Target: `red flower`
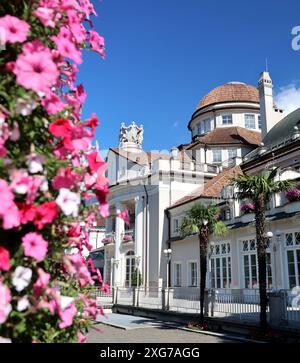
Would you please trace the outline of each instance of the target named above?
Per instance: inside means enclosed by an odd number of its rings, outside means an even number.
[[[100,167],[106,165],[106,164],[102,159],[101,155],[96,151],[97,152],[93,152],[88,155],[87,156],[88,161],[90,169],[92,173],[96,173]]]
[[[11,266],[9,261],[10,257],[9,252],[7,249],[2,246],[0,246],[0,270],[4,271],[8,271],[9,270]]]
[[[71,124],[70,120],[64,119],[58,119],[52,123],[49,127],[49,131],[52,135],[56,137],[60,137],[64,138],[69,137],[73,128],[72,124]]]
[[[44,226],[44,225],[52,222],[56,217],[58,213],[57,205],[54,201],[52,202],[47,202],[42,204],[38,207],[36,209],[36,214],[34,219],[34,223],[40,231]]]
[[[92,128],[91,129],[93,133],[95,129],[98,126],[99,122],[99,121],[96,115],[94,114],[92,114],[91,118],[87,120],[84,122],[84,126]]]
[[[19,210],[21,222],[21,224],[28,224],[26,223],[31,222],[34,220],[36,211],[36,207],[34,205],[25,203],[26,202],[21,202],[17,203]]]

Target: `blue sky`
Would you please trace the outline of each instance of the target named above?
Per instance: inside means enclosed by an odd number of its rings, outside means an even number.
[[[95,28],[106,38],[106,57],[104,61],[96,54],[86,52],[79,73],[79,81],[83,83],[88,94],[83,116],[88,117],[93,111],[99,116],[101,123],[96,135],[102,150],[118,144],[119,123],[123,121],[128,124],[132,121],[144,124],[144,150],[163,150],[190,140],[187,124],[199,100],[214,87],[230,81],[240,81],[256,85],[259,74],[265,67],[265,58],[268,58],[269,68],[275,87],[275,92],[283,103],[300,99],[300,52],[293,51],[291,45],[292,38],[291,31],[293,27],[300,24],[300,2],[296,0],[275,1],[271,0],[233,1],[235,0],[207,0],[93,0],[98,16],[94,20]]]

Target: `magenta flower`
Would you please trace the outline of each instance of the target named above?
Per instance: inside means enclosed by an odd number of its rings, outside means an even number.
[[[105,47],[104,38],[101,36],[96,32],[92,30],[89,31],[90,35],[89,42],[90,42],[92,49],[93,50],[99,54],[103,58],[105,58]]]
[[[5,180],[0,179],[0,193],[1,197],[0,210],[0,216],[3,220],[3,229],[10,229],[19,226],[21,222],[20,221],[20,214],[18,209],[14,201],[14,196],[10,188]]]
[[[126,235],[126,233],[123,237],[123,241],[126,242],[132,241],[133,239],[131,235]]]
[[[6,16],[0,18],[0,28],[3,28],[4,30],[5,37],[4,41],[10,43],[20,42],[24,42],[27,38],[30,27],[28,23],[15,17],[10,15],[6,15]]]
[[[50,87],[54,85],[57,81],[59,73],[55,64],[52,59],[51,54],[47,51],[39,51],[37,52],[29,53],[27,52],[19,55],[16,61],[15,66],[13,71],[17,78],[17,83],[25,88],[30,89],[36,92],[48,92]]]
[[[47,253],[48,249],[48,245],[47,241],[45,241],[41,235],[35,232],[30,232],[25,235],[22,239],[22,243],[24,250],[24,252],[25,256],[29,256],[33,258],[38,261],[42,261],[45,257]]]
[[[34,285],[34,295],[37,296],[41,295],[42,291],[47,288],[51,277],[50,274],[46,273],[42,268],[39,268],[38,271],[38,275],[39,275],[38,279]]]
[[[298,188],[293,188],[292,190],[288,191],[285,195],[287,199],[291,202],[300,200],[300,189]]]
[[[124,210],[117,215],[119,218],[123,219],[126,225],[130,226],[130,219],[128,209],[126,209]]]
[[[57,49],[62,56],[69,58],[78,64],[82,63],[82,57],[81,53],[76,46],[72,41],[65,37],[59,36],[60,37],[54,36],[51,37],[52,41],[53,40],[56,45]]]
[[[250,203],[244,203],[241,208],[241,210],[244,214],[253,213],[255,209],[255,208],[254,204]]]

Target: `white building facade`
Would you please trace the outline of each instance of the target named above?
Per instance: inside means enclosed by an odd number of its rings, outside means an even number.
[[[209,261],[208,286],[217,289],[258,289],[258,267],[257,263],[254,218],[253,213],[245,214],[241,208],[242,203],[230,198],[230,188],[226,189],[235,173],[256,173],[265,168],[282,166],[281,178],[293,179],[298,184],[300,160],[300,136],[296,128],[300,119],[300,110],[286,116],[274,104],[272,94],[272,82],[268,72],[262,72],[257,88],[240,82],[232,82],[216,88],[201,99],[188,125],[191,135],[191,142],[172,149],[169,153],[146,152],[142,148],[144,128],[133,123],[127,127],[122,123],[119,138],[119,147],[110,149],[107,157],[110,188],[109,202],[111,210],[106,225],[106,234],[103,240],[105,253],[104,274],[105,280],[116,286],[129,287],[134,285],[133,275],[136,268],[140,272],[142,285],[148,287],[172,286],[182,289],[183,294],[199,290],[199,245],[197,236],[193,235],[183,239],[179,234],[180,224],[187,211],[196,203],[213,203],[219,206],[229,231],[225,238],[211,238]],[[274,195],[270,203],[268,213],[268,228],[274,235],[269,241],[268,254],[268,288],[289,289],[300,284],[300,200],[288,201],[284,195]],[[167,247],[172,250],[171,260],[168,266],[164,251]],[[121,216],[126,209],[129,213],[129,226]]]

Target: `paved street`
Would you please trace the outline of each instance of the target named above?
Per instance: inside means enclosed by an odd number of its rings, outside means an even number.
[[[208,343],[237,342],[221,337],[196,333],[179,329],[175,324],[168,324],[151,319],[129,316],[130,315],[108,314],[107,319],[100,318],[105,323],[101,323],[94,325],[96,329],[91,329],[88,338],[88,343]]]

